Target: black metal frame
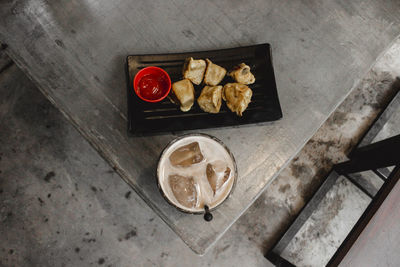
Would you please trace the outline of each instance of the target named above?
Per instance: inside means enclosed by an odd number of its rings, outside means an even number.
[[[340,174],[346,175],[347,174],[369,170],[374,170],[390,166],[393,166],[399,163],[400,155],[399,157],[400,147],[400,135],[392,137],[360,148],[355,149],[350,156],[351,160],[335,165],[335,170]]]

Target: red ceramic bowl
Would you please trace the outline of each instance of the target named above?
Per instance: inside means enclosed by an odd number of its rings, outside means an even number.
[[[141,69],[135,76],[133,83],[134,90],[137,96],[143,100],[147,102],[158,102],[164,99],[169,93],[171,89],[171,80],[167,72],[162,69],[157,67],[152,66]]]

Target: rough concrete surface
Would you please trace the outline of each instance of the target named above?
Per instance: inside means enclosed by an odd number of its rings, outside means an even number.
[[[368,197],[346,179],[341,176],[336,183],[326,195],[318,207],[292,240],[282,254],[283,257],[298,266],[325,266],[331,257],[335,252],[352,228],[370,202],[370,198]]]
[[[0,84],[0,265],[9,266],[88,266],[93,265],[116,266],[263,266],[268,264],[263,255],[308,199],[332,164],[345,158],[346,154],[398,88],[392,86],[399,69],[379,68],[375,67],[307,144],[292,163],[214,247],[203,258],[194,254],[115,173],[112,169],[46,99],[41,95],[19,69],[12,65],[0,74]],[[399,60],[398,53],[390,57],[382,57],[381,60]],[[298,255],[303,262],[310,262],[305,255]],[[326,246],[330,239],[328,235],[325,242],[318,242]],[[331,222],[325,221],[324,225],[329,226]],[[305,231],[307,236],[313,233]]]
[[[382,129],[374,139],[374,142],[378,141],[391,137],[400,133],[400,111],[394,113],[383,127]]]

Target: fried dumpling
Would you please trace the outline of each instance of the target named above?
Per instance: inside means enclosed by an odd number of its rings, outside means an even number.
[[[202,110],[209,113],[217,113],[220,111],[222,100],[221,101],[222,93],[222,86],[205,86],[197,100],[197,102]]]
[[[207,66],[204,77],[204,83],[207,85],[215,86],[217,85],[222,81],[225,76],[227,71],[222,67],[213,63],[208,59],[206,59],[207,63]]]
[[[237,116],[242,116],[242,114],[248,106],[251,100],[252,95],[252,91],[248,86],[238,83],[229,83],[224,86],[223,90],[222,97],[226,102],[228,107],[232,112],[236,112]]]
[[[206,63],[203,59],[195,60],[191,57],[186,59],[183,69],[183,78],[188,79],[195,84],[198,85],[202,82],[205,70],[206,70]]]
[[[243,63],[241,63],[228,73],[228,75],[232,77],[236,82],[243,84],[252,84],[255,82],[255,78],[253,74],[251,73],[250,68],[249,66]]]
[[[192,83],[187,79],[186,79],[173,83],[172,87],[172,91],[173,93],[171,97],[172,101],[175,103],[180,105],[180,107],[181,111],[185,112],[191,109],[192,106],[194,102],[194,88]]]

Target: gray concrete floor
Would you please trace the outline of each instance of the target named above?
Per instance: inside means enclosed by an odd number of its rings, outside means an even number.
[[[88,266],[93,265],[116,266],[265,266],[269,264],[263,256],[312,194],[333,163],[341,161],[398,88],[394,86],[395,76],[399,74],[400,40],[381,59],[360,84],[321,128],[292,162],[254,204],[209,252],[201,257],[194,254],[129,187],[47,100],[14,64],[0,74],[0,266]],[[314,255],[293,249],[292,254],[299,265],[315,265],[325,259],[313,260]],[[331,221],[339,214],[349,212],[346,205],[338,205],[332,211],[332,215],[322,219],[326,221],[325,227],[332,227]],[[322,241],[316,242],[315,246],[326,246],[331,239],[327,228],[321,228]],[[350,194],[343,194],[336,201],[347,203],[345,197]],[[334,225],[335,232],[349,227]],[[328,253],[338,245],[332,241]]]

